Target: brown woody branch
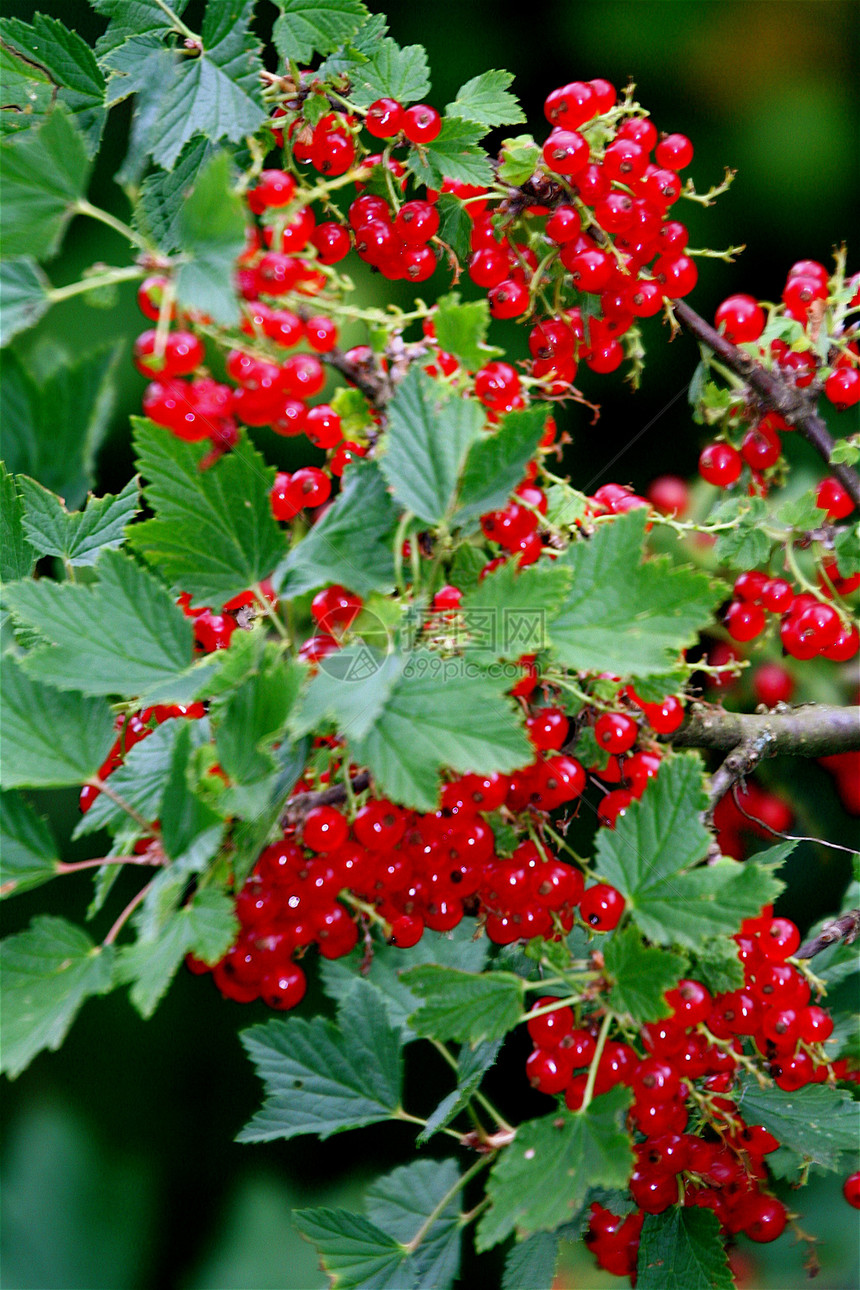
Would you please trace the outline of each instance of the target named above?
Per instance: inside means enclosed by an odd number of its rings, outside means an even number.
[[[673,306],[674,312],[682,326],[710,349],[723,364],[744,380],[762,405],[784,417],[814,447],[854,501],[860,507],[860,474],[849,465],[832,461],[834,442],[823,419],[817,414],[815,399],[779,374],[767,370],[718,332],[684,301],[678,301]]]
[[[825,926],[817,936],[807,941],[799,948],[794,957],[800,959],[810,959],[834,943],[844,940],[848,944],[852,944],[860,931],[860,909],[853,909]]]

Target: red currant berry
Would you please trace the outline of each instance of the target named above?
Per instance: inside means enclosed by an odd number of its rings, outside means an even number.
[[[580,903],[580,912],[583,919],[590,927],[601,932],[611,930],[616,927],[624,911],[625,903],[623,896],[613,887],[607,884],[599,883],[585,890]]]

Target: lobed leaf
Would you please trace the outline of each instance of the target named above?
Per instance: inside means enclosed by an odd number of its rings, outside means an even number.
[[[441,188],[443,179],[448,178],[469,184],[490,185],[494,177],[487,153],[479,144],[486,131],[484,126],[454,116],[443,118],[439,134],[433,141],[411,148],[407,158],[407,167],[419,182],[436,189]]]
[[[124,541],[125,529],[139,510],[137,478],[132,479],[118,495],[107,494],[100,498],[89,496],[84,510],[70,513],[64,505],[62,499],[32,479],[22,475],[20,485],[25,508],[23,527],[28,541],[38,554],[56,556],[75,566],[93,566],[102,550],[119,548]]]
[[[412,1261],[403,1245],[362,1216],[345,1210],[320,1208],[311,1210],[293,1210],[293,1224],[319,1251],[322,1266],[339,1290],[417,1290],[418,1284]]]
[[[741,1091],[735,1099],[746,1123],[763,1125],[786,1147],[825,1169],[838,1170],[843,1152],[856,1152],[860,1131],[860,1106],[846,1089],[826,1084],[808,1085],[792,1093],[786,1093],[774,1086],[762,1088],[751,1077],[743,1076],[741,1080]]]
[[[178,305],[208,315],[217,325],[232,326],[239,322],[239,303],[234,281],[234,265],[245,243],[245,218],[243,201],[234,188],[231,161],[228,152],[222,151],[210,157],[200,171],[190,195],[181,203],[177,223],[177,233],[184,256],[175,280]]]
[[[281,12],[273,28],[273,39],[277,49],[283,58],[301,64],[308,63],[314,53],[328,54],[355,35],[364,20],[368,18],[368,12],[361,0],[274,0]]]
[[[515,96],[508,91],[515,77],[507,71],[491,70],[472,78],[460,87],[454,101],[446,106],[445,116],[461,117],[489,128],[501,125],[510,125],[524,123],[526,118]]]
[[[425,49],[419,45],[412,45],[401,48],[391,37],[377,40],[367,51],[367,58],[347,69],[351,84],[350,97],[359,106],[365,107],[381,97],[389,97],[404,105],[424,100],[430,89],[429,69]]]
[[[105,757],[113,733],[113,717],[108,705],[102,698],[91,698],[80,692],[60,691],[26,675],[20,663],[7,653],[2,658],[3,680],[0,692],[0,726],[3,730],[4,748],[2,780],[5,787],[62,787],[80,785],[96,772]]]
[[[460,1261],[461,1208],[456,1190],[438,1214],[437,1209],[456,1186],[460,1173],[454,1159],[440,1160],[417,1160],[378,1179],[367,1188],[365,1206],[368,1217],[374,1225],[405,1246],[412,1241],[433,1214],[434,1219],[415,1249],[411,1259],[418,1286],[430,1290],[448,1290],[458,1274]]]
[[[0,346],[5,347],[16,334],[33,326],[51,306],[50,283],[32,256],[25,255],[4,260],[0,263]]]
[[[52,878],[59,872],[60,863],[58,849],[47,821],[39,815],[21,794],[13,791],[1,791],[0,796],[0,897],[22,893],[38,886]]]
[[[670,1011],[664,997],[666,992],[675,986],[685,970],[686,960],[681,956],[656,947],[647,946],[635,928],[627,927],[616,931],[603,945],[605,969],[612,983],[608,998],[609,1007],[617,1013],[630,1015],[634,1022],[640,1023],[668,1016]]]
[[[35,13],[31,24],[10,17],[0,20],[0,36],[5,46],[22,56],[21,71],[30,83],[34,73],[46,76],[52,86],[50,109],[57,100],[69,111],[84,138],[87,152],[92,158],[98,149],[106,116],[105,99],[105,79],[87,42],[75,31],[68,28],[57,18]],[[31,105],[29,93],[25,100],[15,105],[25,112]],[[4,95],[3,102],[5,117],[12,101]]]
[[[702,1208],[682,1208],[673,1206],[659,1214],[646,1214],[641,1234],[637,1267],[637,1286],[647,1290],[731,1290],[735,1284],[716,1213]]]
[[[3,140],[0,149],[3,171],[3,201],[0,213],[0,235],[4,257],[28,256],[41,259],[53,256],[58,251],[66,226],[73,215],[77,204],[85,195],[91,169],[83,137],[65,110],[57,107],[38,127],[19,132]]]
[[[409,1024],[418,1034],[437,1040],[452,1040],[472,1044],[501,1038],[519,1022],[523,1013],[523,980],[510,972],[493,972],[475,973],[429,964],[412,968],[401,975],[405,983],[424,1003],[409,1019]]]

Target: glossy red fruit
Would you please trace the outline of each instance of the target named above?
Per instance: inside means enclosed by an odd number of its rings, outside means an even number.
[[[316,852],[329,852],[335,850],[347,841],[349,830],[348,824],[342,813],[332,806],[321,805],[313,807],[305,817],[302,830],[302,841],[305,846]]]
[[[603,932],[611,930],[616,927],[624,911],[625,903],[623,896],[611,885],[600,883],[586,889],[580,902],[580,914],[584,921],[595,930]]]

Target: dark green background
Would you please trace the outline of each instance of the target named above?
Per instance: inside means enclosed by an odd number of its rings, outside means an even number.
[[[42,1055],[3,1095],[2,1283],[6,1290],[124,1290],[133,1286],[185,1290],[298,1290],[323,1284],[312,1253],[289,1229],[290,1206],[327,1203],[359,1208],[362,1179],[409,1159],[412,1138],[404,1127],[363,1131],[330,1141],[241,1148],[231,1140],[258,1104],[258,1086],[241,1052],[236,1032],[262,1013],[221,1001],[210,982],[181,976],[152,1022],[140,1023],[123,993],[87,1004],[61,1054]],[[693,303],[708,317],[722,297],[738,289],[778,298],[787,268],[800,257],[827,261],[832,245],[857,230],[858,7],[835,0],[738,0],[522,4],[449,3],[388,4],[392,34],[403,44],[420,41],[429,49],[434,85],[431,101],[442,108],[465,79],[492,66],[510,69],[535,133],[545,130],[541,104],[548,90],[570,79],[606,76],[620,88],[632,76],[659,129],[687,132],[696,145],[693,175],[701,190],[720,179],[724,165],[740,170],[732,190],[711,211],[685,205],[692,245],[720,247],[745,241],[748,250],[735,265],[704,261]],[[668,346],[656,320],[648,328],[649,360],[642,391],[633,395],[616,379],[584,374],[583,389],[604,406],[597,428],[573,411],[562,419],[575,440],[566,462],[576,484],[591,489],[612,478],[642,488],[659,472],[692,473],[701,441],[681,396],[697,357],[686,337]],[[97,311],[78,300],[56,308],[19,346],[33,360],[60,347],[74,353],[120,335],[127,341],[117,414],[101,459],[97,491],[121,487],[130,472],[127,417],[138,409],[142,385],[126,356],[141,322],[129,288],[112,311]],[[831,1175],[797,1199],[806,1229],[822,1236],[820,1290],[856,1286],[856,1224]],[[848,877],[844,855],[808,845],[793,864],[786,911],[805,924],[834,906]],[[822,769],[778,766],[777,777],[798,807],[802,830],[850,841],[851,828]],[[767,1251],[745,1245],[746,1285],[780,1290],[805,1284],[802,1255],[786,1235]],[[51,276],[58,283],[71,281],[94,259],[125,263],[124,245],[104,230],[77,220]],[[88,897],[84,879],[19,900],[3,912],[9,932],[46,907],[82,919]],[[514,1118],[546,1111],[545,1100],[527,1092],[521,1068],[526,1048],[514,1040],[494,1093]],[[109,181],[122,156],[127,120],[122,108],[112,118],[92,197],[125,217],[124,199]],[[81,0],[47,0],[41,7],[93,39],[104,25]],[[572,1252],[562,1284],[587,1288],[621,1284]],[[66,838],[76,820],[73,794],[40,795],[37,800]],[[471,1267],[463,1284],[496,1286],[500,1267],[489,1258],[483,1272]],[[418,1104],[428,1096],[424,1071],[410,1072],[409,1095]],[[34,6],[28,0],[6,0],[5,12],[28,18]],[[803,445],[791,444],[800,471],[815,468]],[[264,34],[276,10],[264,1],[257,30]],[[284,452],[283,441],[262,435],[263,450]],[[510,345],[523,353],[523,335],[510,328]],[[831,419],[835,433],[849,430],[845,417]],[[192,3],[185,18],[194,26],[201,6]]]

